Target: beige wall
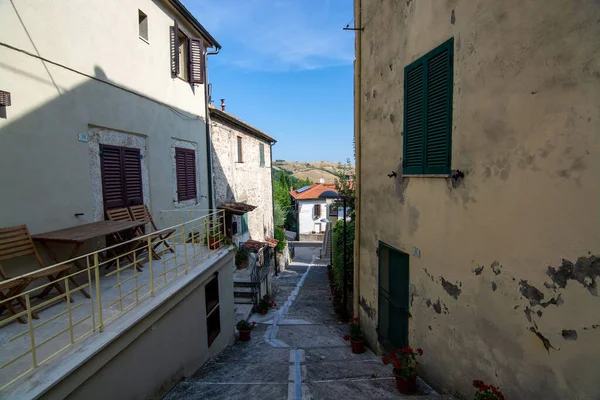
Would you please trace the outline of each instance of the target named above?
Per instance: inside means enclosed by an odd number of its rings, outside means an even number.
[[[245,132],[232,124],[212,114],[211,123],[212,161],[214,183],[214,192],[216,205],[228,201],[244,201],[258,208],[248,213],[249,238],[245,235],[239,235],[235,238],[244,241],[250,239],[262,241],[266,236],[273,237],[274,233],[271,164],[271,148],[269,143]],[[238,163],[237,146],[237,137],[242,137],[242,145],[243,163]],[[259,146],[262,142],[264,146],[264,167],[260,167],[260,157]],[[241,232],[241,222],[238,216],[238,232]]]
[[[203,85],[192,86],[180,79],[170,77],[170,28],[173,24],[173,17],[170,10],[157,1],[85,1],[66,0],[59,3],[21,0],[0,3],[0,41],[97,78],[143,94],[150,100],[5,47],[0,47],[0,88],[12,93],[12,105],[6,108],[6,118],[0,118],[0,186],[3,194],[0,198],[0,227],[26,223],[34,233],[62,228],[98,219],[94,204],[99,175],[96,170],[99,156],[91,144],[94,132],[115,132],[125,135],[124,145],[141,141],[145,143],[147,175],[142,178],[153,212],[173,208],[172,143],[176,140],[189,142],[197,148],[198,198],[200,206],[207,209],[208,177],[206,165],[205,98]],[[149,21],[149,43],[138,38],[138,8],[147,14]],[[89,134],[89,143],[78,141],[78,134]],[[180,22],[181,29],[194,35],[185,22]],[[84,213],[84,217],[75,217],[74,213]],[[151,98],[170,105],[157,104]]]
[[[500,386],[509,399],[598,399],[600,395],[596,372],[600,369],[600,341],[598,284],[600,245],[600,158],[600,78],[600,8],[597,2],[575,2],[567,0],[548,2],[461,0],[378,1],[362,0],[361,103],[361,120],[360,277],[359,310],[370,345],[377,344],[378,259],[376,252],[379,240],[411,254],[413,247],[420,249],[420,258],[410,255],[410,345],[424,348],[421,373],[436,387],[471,399],[473,378]],[[404,67],[453,36],[455,44],[453,106],[452,169],[464,171],[466,177],[459,182],[443,178],[402,177],[403,83]],[[577,340],[565,340],[563,330],[576,330]],[[566,273],[567,279],[547,271],[549,266]],[[575,264],[573,278],[563,266],[570,261]],[[399,177],[387,178],[391,170]]]

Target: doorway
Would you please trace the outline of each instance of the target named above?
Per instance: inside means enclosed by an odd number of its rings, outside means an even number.
[[[379,255],[378,314],[378,330],[379,340],[385,349],[395,349],[408,346],[409,308],[409,255],[380,241],[378,251]]]

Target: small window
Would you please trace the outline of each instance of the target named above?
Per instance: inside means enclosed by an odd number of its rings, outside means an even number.
[[[450,39],[432,51],[406,67],[404,73],[404,95],[403,174],[410,175],[449,175],[451,167],[451,145],[453,82],[453,39]]]
[[[331,204],[329,207],[329,216],[338,216],[338,208],[334,205],[336,204]]]
[[[242,137],[237,136],[237,161],[238,163],[242,163],[243,161],[242,142]]]
[[[313,214],[314,218],[317,218],[321,216],[321,205],[319,204],[315,204],[313,208]]]
[[[264,144],[260,142],[259,147],[260,163],[260,167],[264,167],[265,165],[265,159]]]
[[[209,348],[220,333],[220,320],[219,297],[218,276],[215,276],[210,282],[205,285],[205,294],[206,312],[207,318],[206,318],[208,341]]]
[[[321,224],[319,223],[315,223],[314,226],[314,231],[317,233],[321,233]]]
[[[178,77],[188,82],[188,69],[189,67],[188,62],[189,58],[188,47],[188,38],[182,31],[178,31],[178,43],[179,49],[178,53],[179,61],[179,66]]]
[[[189,200],[196,199],[196,168],[195,151],[190,149],[176,148],[175,151],[176,173],[177,187],[177,198],[179,202]]]
[[[138,14],[139,18],[138,17],[139,25],[139,37],[145,40],[146,41],[148,41],[148,19],[147,15],[140,10],[138,10]]]

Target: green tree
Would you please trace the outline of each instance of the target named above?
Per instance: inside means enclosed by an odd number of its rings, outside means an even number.
[[[346,198],[346,205],[349,209],[349,216],[352,222],[355,220],[355,202],[356,198],[355,193],[355,175],[352,173],[353,169],[350,159],[348,158],[345,165],[340,164],[335,171],[336,178],[335,185],[336,189],[341,196]],[[341,200],[336,202],[336,206],[343,207],[343,201]]]

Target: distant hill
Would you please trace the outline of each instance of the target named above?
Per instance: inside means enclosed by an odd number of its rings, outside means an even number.
[[[299,179],[309,179],[314,183],[318,183],[322,177],[326,183],[333,183],[336,177],[335,172],[338,168],[342,167],[341,163],[330,162],[326,161],[310,162],[301,162],[293,161],[275,160],[273,163],[274,170],[288,171],[293,176]],[[354,167],[349,172],[350,174],[354,174]]]

